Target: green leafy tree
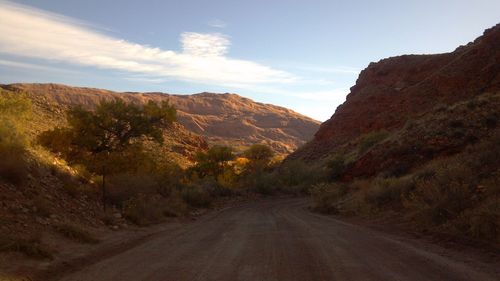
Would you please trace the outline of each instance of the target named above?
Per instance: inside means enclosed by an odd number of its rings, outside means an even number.
[[[212,147],[206,152],[198,152],[195,157],[197,163],[194,169],[200,177],[212,176],[217,179],[229,166],[229,162],[235,159],[235,156],[231,147],[217,145]]]
[[[131,103],[126,103],[119,99],[109,101],[101,101],[95,111],[88,111],[79,106],[67,111],[67,127],[58,127],[40,134],[38,138],[39,143],[54,152],[59,154],[71,164],[83,164],[89,171],[103,176],[103,198],[105,195],[105,174],[135,169],[141,166],[147,156],[142,145],[144,141],[163,143],[162,128],[176,120],[176,110],[166,102],[159,104],[150,101],[143,106]]]
[[[274,152],[269,146],[262,144],[254,144],[244,152],[244,157],[250,161],[247,165],[247,169],[249,172],[253,172],[267,168],[271,162],[274,156]]]

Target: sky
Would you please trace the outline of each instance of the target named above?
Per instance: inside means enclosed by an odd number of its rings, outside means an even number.
[[[381,0],[377,1],[303,0],[196,0],[26,0],[12,1],[0,0],[0,83],[34,82],[41,83],[57,83],[122,91],[157,91],[175,94],[189,94],[202,92],[235,93],[257,101],[286,107],[320,121],[327,120],[344,100],[360,73],[368,64],[390,56],[449,52],[481,35],[484,30],[500,22],[500,0],[435,0],[405,1]]]

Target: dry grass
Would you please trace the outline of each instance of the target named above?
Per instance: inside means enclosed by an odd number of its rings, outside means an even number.
[[[62,223],[64,224],[59,224],[54,226],[54,228],[58,233],[67,238],[74,241],[82,243],[91,244],[95,244],[99,242],[100,241],[96,238],[90,233],[89,232],[74,225],[68,224],[66,224]]]
[[[338,184],[323,184],[314,187],[311,192],[315,209],[325,212],[339,212],[351,214],[372,215],[385,212],[397,212],[409,221],[425,229],[451,233],[455,235],[466,236],[476,239],[500,242],[500,169],[498,159],[500,159],[500,130],[495,130],[490,133],[489,137],[474,145],[470,145],[460,153],[444,158],[435,159],[406,176],[389,178],[376,177],[368,180],[359,180],[349,183],[347,189],[341,189]]]
[[[386,139],[389,135],[388,131],[383,130],[379,130],[381,131],[377,131],[371,132],[360,137],[358,150],[359,148],[359,153],[362,154],[369,150],[370,148]]]
[[[40,242],[40,237],[34,236],[27,238],[23,238],[15,237],[4,234],[0,234],[0,252],[18,252],[23,254],[30,258],[41,259],[51,259],[53,256],[51,251],[45,246]]]
[[[208,191],[201,186],[196,184],[194,185],[187,186],[181,189],[181,196],[184,201],[189,205],[196,208],[209,208],[212,202],[212,199]]]
[[[165,201],[161,196],[155,195],[156,196],[141,194],[139,194],[124,202],[123,209],[123,213],[125,218],[136,224],[140,226],[144,226],[160,222],[164,217]]]
[[[148,174],[128,174],[124,173],[113,175],[108,177],[107,194],[107,200],[112,204],[119,206],[123,206],[124,203],[139,194],[154,194],[158,192],[158,184],[152,176]]]
[[[347,187],[344,185],[332,183],[320,183],[315,185],[311,188],[310,192],[313,202],[312,208],[316,211],[324,213],[338,213],[339,209],[342,199],[347,193]]]

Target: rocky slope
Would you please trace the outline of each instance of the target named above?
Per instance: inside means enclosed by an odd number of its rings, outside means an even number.
[[[313,140],[291,155],[287,159],[302,159],[308,161],[314,161],[327,158],[342,151],[352,151],[359,141],[371,133],[385,131],[392,136],[383,144],[374,147],[377,157],[373,156],[371,150],[351,156],[359,170],[351,173],[355,175],[373,174],[379,171],[374,168],[387,161],[387,150],[381,149],[380,146],[392,147],[396,144],[403,145],[410,145],[410,138],[402,139],[397,137],[398,132],[409,131],[409,124],[431,122],[438,107],[447,108],[456,103],[472,100],[482,95],[500,91],[500,24],[496,26],[485,31],[483,35],[465,46],[461,46],[451,53],[428,55],[407,55],[389,58],[371,64],[361,72],[355,86],[352,87],[345,103],[339,106],[332,117],[321,125]],[[413,154],[426,159],[451,152],[445,144],[457,142],[452,138],[461,138],[466,136],[450,136],[446,138],[429,130],[422,130],[418,132],[412,131],[412,139],[427,140],[422,143],[422,150],[416,149]],[[488,109],[490,116],[483,119],[490,125],[476,127],[472,134],[478,133],[476,137],[482,137],[487,134],[481,131],[492,129],[500,110],[496,105]],[[440,116],[441,127],[462,126],[461,120],[448,126],[449,117]],[[452,114],[449,118],[466,119],[468,112],[460,116]],[[465,141],[458,146],[452,146],[456,152],[466,145]],[[425,153],[425,147],[431,147],[431,143],[435,153]],[[359,161],[369,162],[370,170],[365,170],[363,165]],[[397,163],[398,155],[390,155],[395,158],[392,164]],[[481,122],[476,118],[473,122]]]
[[[106,98],[112,98],[117,94],[101,90],[96,90],[92,93],[99,96],[86,95],[82,93],[81,97],[78,90],[75,90],[72,95],[67,93],[73,88],[63,86],[48,84],[44,85],[30,84],[18,84],[14,85],[0,85],[0,89],[6,92],[25,92],[32,102],[33,108],[33,112],[32,116],[27,124],[27,133],[32,140],[39,134],[56,126],[64,126],[66,121],[66,112],[72,105],[81,104],[90,108],[95,106],[98,102],[101,94]],[[175,122],[164,131],[165,146],[161,150],[182,166],[186,166],[190,164],[190,160],[197,151],[207,149],[208,145],[207,141],[204,137],[190,131],[181,124]],[[51,89],[54,89],[54,94],[52,95]]]
[[[190,131],[205,137],[212,143],[222,143],[237,146],[246,146],[256,143],[265,143],[271,146],[280,153],[289,153],[312,138],[318,127],[319,122],[294,112],[288,109],[272,105],[259,103],[235,94],[223,94],[203,93],[191,95],[172,95],[161,93],[121,93],[98,89],[72,87],[55,84],[14,84],[10,85],[1,85],[2,88],[26,92],[32,97],[48,105],[59,107],[66,107],[78,104],[88,107],[93,107],[102,99],[120,98],[127,101],[141,103],[150,100],[160,101],[167,100],[177,108],[179,123]]]

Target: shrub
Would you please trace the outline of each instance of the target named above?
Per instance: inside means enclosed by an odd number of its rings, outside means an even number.
[[[401,161],[398,163],[394,163],[396,164],[392,165],[383,171],[382,175],[386,178],[395,178],[403,176],[407,174],[411,169],[412,165],[413,164],[408,162],[410,161]]]
[[[360,154],[364,153],[365,152],[376,144],[384,140],[389,136],[388,132],[384,130],[379,130],[381,131],[377,131],[371,132],[362,136],[361,137],[359,143],[359,150]]]
[[[59,224],[54,226],[54,229],[59,233],[65,237],[72,240],[77,242],[91,244],[95,244],[99,242],[100,241],[91,234],[85,230],[82,229],[74,225],[66,224]]]
[[[23,123],[29,115],[31,108],[30,100],[21,94],[9,93],[0,90],[0,174],[0,178],[15,185],[21,185],[26,181],[28,173],[28,164],[26,160],[26,147],[27,141],[23,129]]]
[[[158,184],[157,188],[157,192],[164,197],[169,197],[174,190],[182,188],[184,180],[186,176],[186,172],[178,165],[169,161],[165,163],[157,168],[155,175],[157,175]]]
[[[344,173],[348,165],[352,164],[352,159],[350,159],[343,153],[336,153],[334,156],[329,159],[327,163],[327,167],[329,171],[330,180],[335,181],[335,180],[339,180]]]
[[[339,200],[347,194],[347,187],[343,185],[332,183],[318,183],[313,186],[310,191],[313,202],[312,208],[318,212],[327,213],[339,213]]]
[[[264,195],[271,195],[276,192],[277,186],[277,180],[274,174],[267,172],[262,171],[259,173],[255,173],[252,175],[253,179],[251,189],[255,192]]]
[[[472,195],[470,185],[461,181],[452,180],[444,184],[440,181],[444,178],[437,178],[439,179],[421,180],[416,182],[415,190],[408,195],[404,202],[405,207],[415,211],[415,217],[420,219],[420,222],[425,224],[429,222],[438,225],[456,217],[463,211],[472,205]]]
[[[277,184],[281,187],[283,187],[285,192],[302,193],[308,193],[311,186],[322,181],[326,179],[325,175],[325,171],[320,169],[317,165],[308,164],[302,161],[298,160],[294,160],[286,163],[278,170],[275,176],[277,177],[279,181]]]
[[[388,204],[395,204],[399,205],[401,202],[401,197],[407,195],[410,191],[414,189],[415,185],[413,181],[410,177],[405,177],[403,178],[389,178],[383,179],[379,178],[375,180],[372,184],[370,188],[366,189],[364,195],[367,203],[374,206],[379,207]]]
[[[178,217],[186,215],[189,211],[189,207],[179,194],[179,192],[173,192],[167,200],[163,210],[163,215],[167,217]]]
[[[77,198],[82,192],[82,190],[80,187],[80,183],[75,176],[73,176],[70,172],[62,170],[56,167],[54,167],[56,175],[58,178],[62,183],[63,188],[68,195],[73,198]]]
[[[124,202],[123,207],[123,211],[124,217],[136,224],[142,226],[148,225],[159,222],[164,216],[164,205],[162,201],[160,196],[154,196],[142,194],[139,194],[135,196]]]
[[[27,180],[29,168],[28,164],[25,157],[26,152],[23,146],[0,146],[0,178],[12,184],[19,186],[24,184]]]
[[[106,190],[106,200],[110,203],[122,207],[124,202],[139,194],[155,194],[158,190],[158,184],[152,175],[144,174],[132,174],[125,173],[121,174],[113,175],[108,177],[108,184]]]
[[[205,189],[199,184],[195,184],[188,186],[184,187],[181,191],[181,196],[184,201],[189,205],[196,208],[208,208],[211,204],[212,199],[208,191]]]
[[[480,239],[484,239],[492,241],[500,241],[500,199],[495,199],[474,211],[470,216],[470,218],[468,221],[468,225],[469,231],[473,237]]]
[[[4,234],[0,233],[0,252],[10,251],[15,252],[19,252],[29,257],[40,259],[51,259],[52,255],[51,251],[45,246],[41,242],[39,236],[34,236],[26,238],[14,237]]]

